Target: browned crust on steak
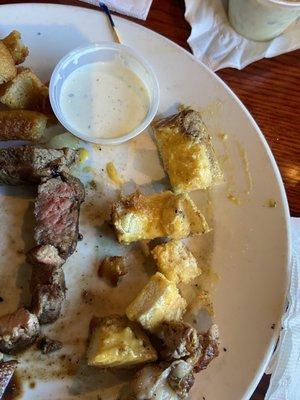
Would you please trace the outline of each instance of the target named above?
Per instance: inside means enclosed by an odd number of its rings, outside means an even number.
[[[65,298],[65,294],[66,290],[64,274],[62,268],[59,268],[48,265],[35,265],[33,267],[31,281],[32,300],[31,305],[31,310],[37,317],[40,323],[43,324],[51,323],[59,318],[61,311],[62,304]]]
[[[32,184],[36,184],[40,182],[42,178],[49,178],[57,175],[67,170],[78,159],[75,151],[69,148],[57,149],[49,149],[31,146],[21,146],[19,147],[12,147],[0,149],[0,184],[17,185]]]
[[[36,339],[39,333],[39,323],[36,316],[32,314],[27,310],[23,306],[13,313],[4,315],[5,316],[0,317],[0,349],[3,353],[12,354],[17,352],[23,350],[31,345]]]
[[[16,360],[12,360],[4,362],[0,362],[0,399],[1,399],[13,375],[17,367],[18,363]]]
[[[195,372],[199,372],[207,368],[211,361],[219,355],[219,335],[217,325],[213,325],[205,334],[199,334],[202,347],[202,351],[201,356],[198,361],[194,368]]]

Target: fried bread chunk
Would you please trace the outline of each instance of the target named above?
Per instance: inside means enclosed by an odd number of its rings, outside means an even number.
[[[158,272],[151,277],[147,284],[127,308],[126,313],[127,317],[131,320],[139,322],[143,327],[143,328],[151,331],[155,331],[155,328],[165,321],[173,321],[180,320],[186,308],[186,302],[184,298],[182,298],[175,284],[167,279],[160,273]]]
[[[28,47],[24,45],[21,39],[21,35],[19,31],[13,30],[9,35],[5,37],[2,41],[5,45],[11,54],[15,64],[17,65],[23,63],[25,60],[29,52]]]
[[[13,58],[10,52],[4,43],[0,41],[0,84],[1,84],[5,83],[13,79],[17,74],[17,69],[14,62]]]
[[[201,189],[207,189],[221,182],[223,177],[212,145],[211,138],[203,121],[199,112],[185,107],[181,112],[170,117],[161,120],[154,124],[155,135],[159,151],[161,155],[165,169],[169,177],[171,185],[176,193],[186,192]]]
[[[0,140],[30,140],[32,141],[40,139],[43,135],[45,130],[48,118],[43,114],[38,112],[25,110],[4,110],[0,112]]]
[[[186,237],[196,234],[202,234],[208,232],[209,228],[204,217],[199,211],[191,199],[187,194],[180,194],[176,195],[170,191],[166,191],[147,196],[137,192],[129,196],[123,197],[113,205],[112,212],[112,222],[116,232],[119,242],[127,244],[139,240],[146,239],[150,240],[160,237],[168,237],[174,239],[178,239]]]
[[[157,360],[157,354],[146,335],[138,325],[127,320],[127,318],[117,315],[113,315],[93,321],[93,325],[89,347],[87,356],[89,365],[105,368],[111,368],[115,367],[122,368],[128,368],[136,365]]]
[[[151,251],[151,253],[157,265],[158,270],[165,275],[167,279],[173,281],[177,284],[182,282],[184,283],[188,283],[195,278],[201,274],[201,270],[198,266],[195,258],[193,255],[186,247],[183,243],[177,240],[174,240],[158,245]]]
[[[41,110],[46,109],[48,98],[48,87],[44,85],[40,79],[28,68],[18,68],[17,76],[13,79],[0,87],[0,102],[10,108],[14,109]]]

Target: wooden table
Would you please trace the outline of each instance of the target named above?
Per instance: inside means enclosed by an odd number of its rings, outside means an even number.
[[[254,63],[241,71],[227,68],[217,73],[239,97],[254,117],[264,134],[272,150],[280,169],[284,181],[290,207],[291,215],[300,217],[300,83],[300,50],[270,59],[265,59]],[[190,28],[184,17],[184,0],[154,0],[147,21],[135,21],[165,36],[189,50],[187,39],[190,33]],[[267,376],[264,376],[251,399],[256,400],[262,400],[266,392],[269,380]],[[54,3],[79,5],[94,8],[79,1],[47,1],[45,3],[53,2]],[[23,1],[14,1],[10,2],[0,0],[0,4]],[[24,2],[38,2],[33,0]]]

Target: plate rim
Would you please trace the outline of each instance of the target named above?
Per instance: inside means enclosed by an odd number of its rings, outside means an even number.
[[[271,163],[279,190],[281,199],[284,219],[283,227],[285,230],[286,243],[285,266],[285,292],[279,319],[276,323],[271,339],[260,364],[253,378],[244,394],[242,399],[246,400],[250,398],[260,381],[269,363],[279,336],[281,324],[281,319],[285,311],[285,305],[290,283],[290,279],[291,245],[291,239],[290,214],[288,201],[282,177],[274,156],[270,147],[258,124],[247,108],[229,86],[218,75],[186,49],[174,42],[170,39],[159,33],[134,21],[118,15],[114,15],[115,20],[119,20],[128,24],[132,24],[141,29],[151,32],[151,34],[166,42],[171,46],[182,52],[195,62],[201,65],[212,78],[217,80],[228,94],[231,95],[248,119],[255,131]],[[41,3],[32,3],[23,3],[1,4],[0,8],[17,8],[21,7],[30,8],[41,8],[45,7],[58,8],[72,8],[75,10],[84,10],[89,13],[102,13],[102,11],[75,4]]]

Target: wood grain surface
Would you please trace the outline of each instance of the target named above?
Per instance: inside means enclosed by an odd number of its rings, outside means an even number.
[[[280,169],[285,186],[292,216],[300,216],[300,86],[300,50],[270,59],[265,59],[254,63],[241,71],[227,68],[217,73],[239,97],[254,117],[265,136],[272,150]],[[150,12],[146,21],[135,21],[167,37],[190,51],[187,43],[187,39],[190,33],[190,27],[184,18],[185,5],[183,0],[154,0]],[[250,400],[263,400],[269,383],[269,378],[265,374]],[[79,1],[66,1],[43,1],[47,3],[53,3],[79,5],[84,7],[95,8]],[[0,0],[0,4],[15,3],[27,1],[4,1]]]

